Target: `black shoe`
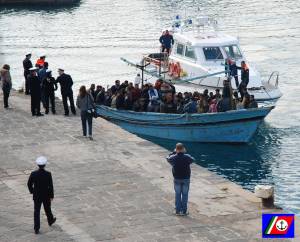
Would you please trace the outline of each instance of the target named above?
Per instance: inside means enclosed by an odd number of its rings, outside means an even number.
[[[34,113],[32,113],[32,116],[36,116],[36,114]]]
[[[64,116],[69,116],[69,114],[67,113],[65,113]]]
[[[76,116],[76,112],[73,112],[73,115]]]
[[[56,113],[56,111],[52,111],[52,114],[55,115]]]
[[[35,234],[39,234],[39,230],[35,230]]]
[[[56,217],[52,218],[54,219],[49,223],[49,226],[52,226],[56,221]]]
[[[49,115],[49,111],[45,111],[46,116],[48,113]]]
[[[39,114],[35,115],[39,117],[44,116],[42,113],[38,113]]]

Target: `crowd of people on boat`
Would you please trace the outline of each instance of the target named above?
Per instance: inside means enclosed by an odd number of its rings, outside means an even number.
[[[230,79],[224,80],[224,86],[222,94],[218,88],[213,92],[209,92],[207,88],[203,93],[195,91],[196,92],[176,92],[174,85],[170,82],[159,79],[154,83],[156,84],[147,83],[142,86],[138,83],[129,82],[127,80],[121,83],[120,80],[116,80],[114,85],[106,90],[103,86],[92,84],[88,90],[97,105],[103,105],[122,110],[130,110],[138,112],[180,113],[206,113],[223,112],[231,110],[242,109],[255,108],[258,106],[254,96],[244,92],[242,99],[238,94],[238,92],[232,90]]]

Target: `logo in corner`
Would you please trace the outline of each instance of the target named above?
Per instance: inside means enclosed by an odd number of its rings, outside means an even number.
[[[262,217],[262,237],[265,238],[294,238],[294,231],[295,215],[293,214],[263,214]]]

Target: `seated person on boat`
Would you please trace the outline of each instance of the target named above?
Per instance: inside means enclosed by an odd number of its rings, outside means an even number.
[[[216,88],[215,93],[207,91],[207,89],[202,93],[195,91],[194,93],[186,92],[183,94],[180,92],[176,93],[174,85],[170,82],[164,81],[160,79],[156,81],[155,85],[147,83],[141,89],[137,83],[134,87],[132,82],[124,81],[121,85],[118,79],[113,86],[106,91],[102,86],[98,92],[96,98],[96,104],[103,105],[122,110],[130,110],[138,112],[178,113],[207,113],[224,112],[232,110],[253,108],[257,108],[258,106],[253,95],[250,96],[247,92],[244,93],[243,98],[240,98],[237,91],[232,90],[230,78],[225,80],[224,79],[222,95],[220,94],[220,90]]]

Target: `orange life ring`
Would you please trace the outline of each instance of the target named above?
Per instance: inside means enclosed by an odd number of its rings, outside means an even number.
[[[174,64],[173,72],[173,76],[176,78],[180,78],[181,71],[181,67],[179,62],[178,62]]]
[[[169,76],[173,76],[174,68],[174,63],[170,63],[168,68],[168,72]]]

